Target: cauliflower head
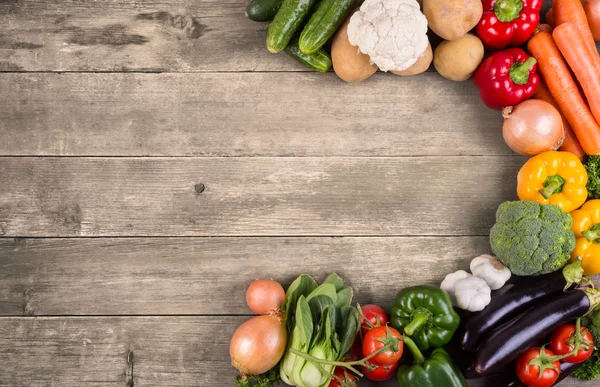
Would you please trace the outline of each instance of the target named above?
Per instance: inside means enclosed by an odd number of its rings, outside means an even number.
[[[428,23],[416,0],[365,0],[360,9],[351,17],[348,29],[348,36],[350,44],[358,47],[361,52],[369,56],[371,61],[383,71],[400,71],[405,70],[412,66],[425,51],[429,43],[427,35]]]
[[[559,270],[566,264],[575,245],[575,236],[571,230],[572,220],[570,214],[563,212],[558,206],[541,204],[531,201],[516,201],[501,203],[496,214],[496,223],[490,231],[490,241],[492,249],[497,258],[515,274],[521,276],[541,275]]]

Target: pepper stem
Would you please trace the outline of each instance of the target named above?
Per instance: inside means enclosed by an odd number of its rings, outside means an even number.
[[[515,84],[522,85],[527,84],[528,80],[529,82],[530,71],[537,62],[535,58],[531,57],[524,62],[520,63],[514,63],[511,67],[509,74],[510,77]]]
[[[543,185],[545,187],[538,192],[546,199],[548,199],[553,195],[562,192],[563,185],[565,184],[566,180],[562,177],[558,175],[548,176]]]
[[[599,240],[600,238],[600,229],[596,228],[597,224],[593,226],[589,228],[591,229],[586,230],[581,233],[589,242],[594,242]]]
[[[427,313],[423,312],[419,312],[415,314],[414,314],[411,321],[408,325],[404,327],[404,333],[409,336],[411,336],[417,331],[424,325],[428,322],[429,316]]]
[[[520,13],[523,8],[523,0],[498,0],[494,5],[494,12],[496,16],[500,22],[511,22],[519,17]]]
[[[408,337],[404,337],[403,340],[405,345],[408,347],[412,354],[414,359],[414,364],[422,364],[425,360],[425,358],[414,341]]]

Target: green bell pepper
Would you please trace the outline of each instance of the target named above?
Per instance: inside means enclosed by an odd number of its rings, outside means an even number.
[[[398,368],[397,373],[397,379],[401,387],[467,387],[467,383],[464,377],[453,362],[446,350],[442,348],[437,348],[432,351],[429,359],[425,359],[415,343],[410,338],[404,337],[404,344],[409,348],[413,355],[414,359],[413,365],[403,365]]]
[[[415,286],[400,290],[390,311],[390,322],[393,327],[407,336],[411,337],[421,350],[426,350],[431,347],[436,348],[441,347],[449,342],[460,323],[460,318],[454,309],[449,294],[440,288],[428,286]]]

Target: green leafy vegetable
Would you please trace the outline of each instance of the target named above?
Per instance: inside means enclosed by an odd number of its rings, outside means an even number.
[[[578,368],[571,375],[579,379],[588,380],[594,380],[600,377],[600,356],[597,351]]]
[[[588,156],[585,162],[584,161],[584,166],[588,174],[588,181],[587,185],[588,195],[588,199],[600,199],[600,156],[594,155],[592,156]]]
[[[281,380],[277,366],[266,373],[259,375],[255,375],[237,376],[235,380],[238,387],[273,387],[277,385]]]
[[[584,363],[581,367],[574,371],[573,376],[580,379],[587,380],[594,380],[600,376],[600,353],[597,349],[592,356],[587,360]],[[594,338],[594,342],[597,348],[600,347],[600,309],[596,309],[594,312],[582,319],[582,325],[586,327],[592,334]]]
[[[289,333],[291,332],[294,326],[294,318],[296,315],[296,308],[298,301],[301,296],[307,297],[310,293],[316,289],[318,285],[316,281],[311,277],[305,274],[303,274],[296,279],[289,287],[286,294],[283,310],[286,317],[286,327]]]
[[[496,211],[496,223],[490,231],[490,241],[493,252],[503,264],[509,268],[513,274],[520,276],[528,276],[545,274],[559,270],[566,264],[575,245],[575,236],[571,230],[572,220],[570,215],[561,211],[558,206],[541,204],[531,201],[503,202]]]
[[[351,306],[353,292],[351,287],[345,287],[342,279],[335,274],[330,274],[321,286],[301,286],[302,281],[309,285],[308,279],[301,280],[302,276],[294,282],[299,284],[292,293],[288,288],[290,304],[285,307],[289,310],[295,309],[295,317],[287,319],[293,322],[289,331],[288,347],[280,366],[280,376],[285,383],[301,387],[323,387],[328,386],[336,365],[326,363],[339,361],[351,346],[359,330],[359,314],[357,309]],[[313,288],[309,294],[302,294],[297,298],[296,305],[291,304],[295,297],[294,293],[300,293],[302,289]],[[316,362],[322,359],[325,363]]]

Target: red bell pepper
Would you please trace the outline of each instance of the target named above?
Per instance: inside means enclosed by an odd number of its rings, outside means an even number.
[[[483,8],[483,15],[476,27],[476,32],[486,47],[496,50],[500,50],[510,46],[519,46],[525,43],[534,33],[540,22],[540,16],[543,0],[482,0]]]
[[[485,105],[493,109],[501,109],[508,106],[514,106],[524,100],[528,99],[533,96],[539,83],[539,77],[536,72],[537,67],[535,58],[528,56],[521,48],[512,48],[497,53],[485,59],[478,68],[474,76],[474,83],[479,89],[480,96]]]

